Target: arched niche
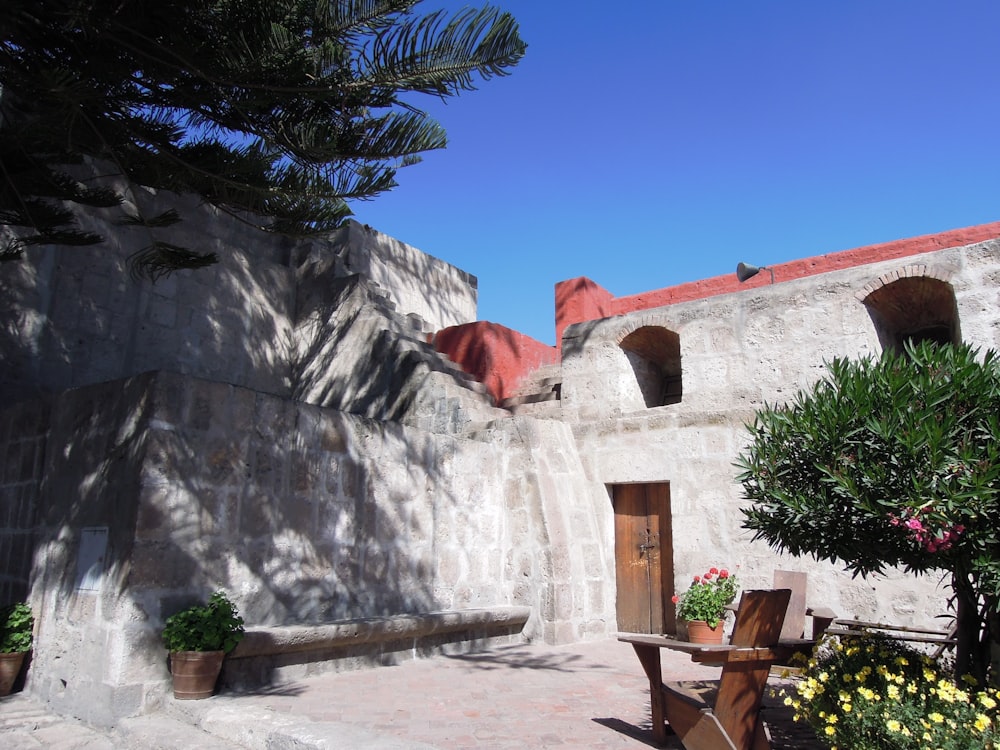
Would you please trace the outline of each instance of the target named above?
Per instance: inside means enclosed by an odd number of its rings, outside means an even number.
[[[898,278],[882,277],[879,285],[866,296],[863,301],[875,326],[880,343],[884,351],[903,352],[905,344],[929,341],[941,344],[961,342],[960,321],[953,288],[947,281],[931,275],[909,275]]]
[[[647,325],[634,330],[623,338],[619,345],[625,354],[632,368],[647,408],[680,403],[682,396],[681,359],[679,334],[670,330],[659,326]]]

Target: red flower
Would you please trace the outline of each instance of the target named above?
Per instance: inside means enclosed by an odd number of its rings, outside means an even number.
[[[719,570],[716,567],[712,567],[709,572],[710,574],[714,575],[719,574]]]
[[[679,596],[674,594],[671,598],[672,603],[677,604],[679,601]]]
[[[704,581],[711,581],[712,577],[712,573],[706,573],[703,578],[704,578]]]
[[[719,571],[719,577],[722,579],[727,579],[730,575],[727,569],[723,569]]]
[[[693,582],[696,583],[696,584],[701,582],[701,577],[697,575],[695,575],[693,579]]]

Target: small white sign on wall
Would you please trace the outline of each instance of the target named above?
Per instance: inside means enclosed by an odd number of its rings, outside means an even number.
[[[81,538],[77,561],[75,590],[80,591],[99,591],[104,570],[107,547],[108,527],[86,527],[81,530]]]

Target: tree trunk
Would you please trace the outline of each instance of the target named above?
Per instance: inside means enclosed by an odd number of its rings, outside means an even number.
[[[990,673],[990,677],[993,687],[1000,687],[1000,613],[997,612],[997,601],[989,601],[990,606],[988,618],[989,646],[989,655],[991,663]]]
[[[990,632],[983,619],[979,601],[974,588],[967,579],[956,572],[953,576],[953,585],[956,597],[956,638],[955,677],[959,678],[967,674],[975,678],[980,686],[985,685],[990,657]]]

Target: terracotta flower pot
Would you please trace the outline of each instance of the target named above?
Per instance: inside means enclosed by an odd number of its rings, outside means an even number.
[[[170,667],[173,678],[173,692],[176,699],[184,700],[208,698],[214,693],[215,685],[220,672],[225,651],[205,652],[191,651],[171,652],[170,657]]]
[[[688,637],[688,641],[692,643],[708,644],[713,645],[721,645],[723,641],[724,629],[724,623],[720,620],[715,628],[710,628],[707,622],[699,620],[687,621]]]
[[[19,674],[27,652],[13,652],[11,653],[0,653],[0,696],[5,696],[11,693],[13,685]]]

